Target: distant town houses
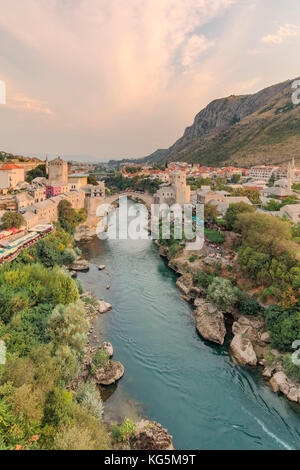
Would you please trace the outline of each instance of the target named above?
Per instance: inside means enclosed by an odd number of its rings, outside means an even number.
[[[16,210],[22,213],[26,222],[27,229],[31,229],[35,224],[51,224],[57,220],[57,207],[60,201],[64,199],[70,202],[72,206],[75,210],[86,209],[88,216],[95,217],[97,208],[105,196],[105,185],[102,181],[95,185],[88,185],[88,174],[84,173],[70,173],[70,165],[60,157],[50,161],[46,158],[45,163],[47,177],[37,177],[29,184],[24,181],[25,175],[24,169],[15,164],[6,163],[0,167],[0,191],[2,191],[2,198],[0,195],[0,210]]]
[[[255,203],[256,209],[275,216],[284,216],[297,224],[300,220],[300,206],[298,192],[294,190],[294,184],[300,182],[300,171],[293,160],[285,166],[261,165],[246,169],[232,166],[222,167],[212,167],[184,162],[170,162],[164,166],[148,163],[144,164],[128,163],[122,165],[120,170],[124,178],[143,177],[159,181],[160,185],[153,199],[155,203],[171,205],[177,203],[183,205],[189,203],[196,204],[215,205],[220,217],[223,217],[231,204],[241,202],[253,205],[249,198],[249,191],[255,191],[259,196],[259,204]],[[29,183],[25,182],[26,170],[15,162],[3,162],[0,166],[0,214],[6,211],[18,211],[22,213],[25,221],[25,230],[32,230],[38,225],[50,225],[57,221],[57,209],[60,201],[67,200],[75,210],[85,209],[89,218],[95,218],[98,206],[105,201],[106,190],[104,181],[97,181],[94,185],[88,184],[90,171],[95,169],[95,165],[85,164],[74,162],[68,163],[59,157],[49,161],[47,157],[43,163],[39,160],[33,162],[36,167],[44,163],[46,170],[46,177],[36,177]],[[269,210],[268,203],[273,200],[277,201],[278,210],[274,211]],[[197,189],[200,180],[203,184]],[[214,189],[219,187],[223,190]],[[29,160],[24,162],[30,164]]]

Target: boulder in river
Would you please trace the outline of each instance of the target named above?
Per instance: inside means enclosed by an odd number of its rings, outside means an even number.
[[[119,362],[115,362],[110,360],[105,366],[100,369],[95,373],[94,378],[95,382],[99,385],[104,385],[106,386],[114,384],[123,377],[123,376],[125,372],[124,366]]]
[[[112,310],[112,305],[101,300],[99,302],[99,313],[102,314],[106,313],[111,310]]]
[[[225,337],[227,332],[226,331],[224,316],[218,309],[208,302],[203,299],[199,299],[198,305],[199,305],[195,313],[196,323],[197,329],[201,336],[205,339],[214,343],[222,345],[224,344]]]
[[[239,364],[244,365],[257,366],[257,357],[252,344],[249,339],[238,334],[233,339],[230,345],[230,349],[234,357],[238,362]]]
[[[106,269],[106,266],[105,265],[101,265],[98,267],[99,271],[102,271]]]
[[[72,264],[70,269],[73,271],[85,271],[89,270],[89,263],[87,260],[81,259],[79,260],[77,260]]]
[[[162,425],[156,422],[151,422],[147,420],[143,420],[138,422],[136,426],[136,431],[130,439],[130,446],[132,450],[160,450],[165,451],[170,450],[174,450],[174,446],[172,440],[172,436],[168,433],[167,429],[164,429]]]

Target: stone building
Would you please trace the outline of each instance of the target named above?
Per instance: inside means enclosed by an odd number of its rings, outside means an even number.
[[[68,183],[68,163],[59,157],[48,163],[48,173],[49,185],[67,185]]]
[[[170,180],[169,184],[163,184],[154,196],[154,204],[165,204],[171,205],[176,203],[182,205],[190,203],[191,198],[191,194],[190,187],[186,183],[186,173],[178,171],[170,174],[169,180]]]
[[[44,223],[49,224],[54,222],[57,221],[58,216],[57,213],[57,206],[53,201],[51,198],[50,200],[46,200],[33,205],[31,211],[38,216],[38,222],[39,224]]]
[[[87,185],[83,187],[82,188],[85,194],[85,208],[89,217],[96,217],[98,207],[100,206],[103,201],[105,197],[105,184],[104,182],[100,182],[97,186],[91,185]]]
[[[71,190],[74,190],[79,189],[87,185],[88,183],[88,175],[84,174],[74,173],[76,174],[70,174],[68,177],[69,187],[70,185]]]
[[[6,164],[1,167],[0,168],[0,190],[3,189],[13,189],[20,183],[24,182],[25,177],[24,176],[24,169],[21,167],[17,165],[13,164]]]

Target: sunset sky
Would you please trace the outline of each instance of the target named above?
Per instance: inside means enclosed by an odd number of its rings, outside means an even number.
[[[166,148],[181,136],[185,128],[192,123],[196,114],[213,99],[232,94],[250,93],[272,84],[300,76],[300,0],[0,0],[0,79],[7,83],[7,105],[0,105],[0,150],[29,155],[88,155],[97,160],[144,156],[159,148]]]

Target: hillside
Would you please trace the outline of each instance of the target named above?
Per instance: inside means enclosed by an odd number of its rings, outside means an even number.
[[[186,129],[183,136],[170,149],[157,151],[142,160],[147,161],[185,161],[210,165],[225,165],[223,164],[248,165],[262,163],[285,163],[293,157],[300,162],[300,106],[292,105],[291,96],[293,91],[291,87],[293,79],[282,83],[274,85],[251,95],[231,96],[213,101],[197,115],[192,126]]]

